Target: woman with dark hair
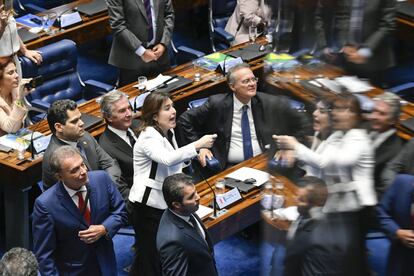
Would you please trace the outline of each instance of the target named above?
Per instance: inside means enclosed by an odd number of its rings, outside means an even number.
[[[26,79],[19,80],[19,76],[17,73],[16,66],[12,58],[8,58],[0,62],[0,135],[7,133],[13,133],[21,128],[28,111],[23,102],[24,98],[28,91],[24,86],[30,80]]]
[[[138,130],[139,135],[134,147],[133,157],[134,161],[134,181],[129,195],[129,199],[133,206],[132,221],[136,233],[137,253],[132,269],[131,274],[136,275],[161,275],[161,267],[156,247],[156,236],[159,223],[163,212],[167,207],[162,192],[162,183],[167,176],[181,172],[185,162],[197,156],[197,151],[203,148],[211,148],[217,135],[206,135],[191,144],[178,148],[173,129],[176,125],[176,112],[168,93],[160,92],[153,92],[145,99],[142,110],[142,124]]]

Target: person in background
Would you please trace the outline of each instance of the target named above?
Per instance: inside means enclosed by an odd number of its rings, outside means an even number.
[[[235,9],[233,13],[226,24],[225,31],[232,35],[236,35],[232,43],[234,45],[249,41],[249,26],[255,26],[259,28],[258,32],[263,31],[266,26],[270,24],[272,13],[271,7],[266,4],[264,0],[238,0]],[[240,30],[236,34],[237,28],[242,20],[243,20]]]
[[[176,112],[168,93],[162,92],[153,92],[145,98],[142,109],[142,124],[138,130],[138,138],[134,146],[133,154],[134,162],[134,174],[133,185],[130,191],[129,200],[133,204],[132,215],[132,220],[136,235],[137,247],[136,257],[130,271],[130,275],[161,275],[161,266],[156,245],[156,235],[160,220],[164,210],[167,206],[162,193],[162,185],[165,178],[170,175],[181,172],[186,162],[197,156],[200,149],[212,147],[216,137],[214,134],[206,135],[191,143],[179,148],[176,141],[174,131],[176,124]]]
[[[383,82],[384,71],[395,64],[392,41],[392,33],[395,28],[395,20],[396,0],[320,0],[316,10],[315,25],[317,37],[318,49],[321,49],[325,57],[330,61],[335,61],[344,66],[346,70],[361,77],[369,78],[375,84],[381,86]],[[343,63],[338,60],[343,57]]]
[[[413,274],[414,252],[414,176],[410,175],[398,175],[390,187],[384,194],[378,208],[378,212],[379,220],[382,230],[388,235],[391,240],[391,247],[388,255],[387,268],[387,275],[392,276],[396,275],[401,276],[408,276]]]
[[[0,60],[0,136],[6,133],[13,133],[20,129],[23,125],[23,121],[27,115],[28,110],[24,104],[24,98],[29,91],[25,86],[31,79],[25,79],[19,80],[19,76],[17,72],[15,63],[11,57]]]
[[[22,75],[20,64],[15,54],[19,52],[34,62],[34,63],[39,64],[42,62],[42,57],[40,51],[31,50],[27,49],[23,42],[18,35],[16,22],[13,16],[13,10],[5,10],[4,5],[0,5],[0,61],[6,58],[13,57],[16,65],[19,76],[23,76]]]
[[[379,95],[374,98],[375,104],[374,108],[369,117],[370,123],[370,135],[375,152],[374,184],[378,199],[379,201],[388,187],[389,183],[387,183],[382,180],[381,175],[386,167],[393,158],[398,155],[404,144],[404,141],[397,135],[396,126],[399,121],[401,107],[400,98],[392,92],[386,92],[380,95]]]
[[[199,207],[199,197],[191,177],[181,173],[178,173],[167,177],[164,181],[162,189],[164,198],[168,207],[164,212],[161,219],[157,234],[157,248],[160,256],[163,274],[168,275],[185,276],[183,275],[211,276],[218,275],[215,264],[213,246],[211,239],[200,218],[196,213]]]
[[[37,276],[38,274],[39,266],[35,256],[32,252],[24,248],[16,247],[11,249],[5,253],[0,261],[0,276]]]
[[[108,6],[109,22],[114,36],[108,63],[115,66],[120,69],[119,83],[117,84],[121,87],[136,81],[139,75],[152,76],[165,71],[169,68],[169,60],[167,48],[170,44],[174,26],[174,20],[175,16],[171,0],[105,0]]]

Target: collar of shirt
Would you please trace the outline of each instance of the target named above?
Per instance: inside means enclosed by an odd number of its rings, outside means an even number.
[[[60,140],[69,145],[75,147],[73,148],[77,148],[77,145],[78,141],[74,142],[75,141],[69,141],[58,138]]]
[[[325,215],[323,212],[323,207],[320,207],[316,206],[309,209],[309,214],[311,219],[318,220],[322,219],[326,216]]]
[[[370,133],[370,136],[373,141],[373,146],[375,149],[379,147],[383,142],[396,132],[396,129],[393,128],[389,130],[381,133],[374,131]]]
[[[173,211],[174,210],[169,209],[172,213],[186,222],[191,226],[193,226],[190,221],[190,216],[186,216],[180,215]]]
[[[86,186],[82,186],[79,190],[75,190],[70,188],[67,186],[62,182],[65,189],[68,193],[71,198],[73,198],[76,194],[77,192],[81,191],[83,195],[87,192]]]
[[[235,95],[236,94],[233,94],[234,104],[234,111],[238,111],[242,112],[242,109],[244,105],[247,105],[249,108],[250,113],[251,111],[251,100],[246,104],[244,104],[239,100],[238,99]]]
[[[129,129],[126,131],[117,129],[109,125],[108,124],[108,129],[114,133],[129,144],[131,144],[130,143],[129,139],[127,135],[127,131],[129,131],[135,139],[136,140],[137,138],[131,130]]]

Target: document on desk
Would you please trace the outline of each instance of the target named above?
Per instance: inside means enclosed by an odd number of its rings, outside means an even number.
[[[157,87],[163,85],[165,82],[166,81],[171,78],[171,76],[159,74],[156,78],[149,80],[145,83],[146,87],[145,88],[147,91],[152,90]],[[172,83],[178,80],[177,78],[173,78],[175,79],[171,79],[167,84]],[[138,88],[138,84],[137,84],[132,87]]]
[[[341,77],[335,78],[336,83],[337,82],[348,90],[349,92],[354,93],[362,93],[367,92],[373,89],[374,88],[368,81],[359,79],[358,77],[354,76],[343,76]]]
[[[258,187],[265,183],[269,180],[269,173],[259,170],[252,168],[247,167],[243,167],[227,175],[226,178],[231,178],[242,181],[252,178],[256,180],[256,181],[253,185]]]
[[[199,207],[199,208],[196,212],[197,215],[202,219],[203,219],[209,216],[214,213],[213,212],[214,210],[212,208],[208,207],[205,206],[200,204]]]

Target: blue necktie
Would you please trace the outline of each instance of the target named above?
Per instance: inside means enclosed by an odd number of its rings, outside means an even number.
[[[148,35],[147,40],[148,38],[148,43],[152,41],[153,37],[153,28],[152,21],[151,4],[151,0],[143,0],[144,6],[145,8],[148,21],[147,32],[148,30]]]
[[[241,128],[243,141],[243,146],[244,160],[250,159],[253,155],[253,150],[252,145],[250,128],[248,114],[248,108],[250,108],[246,105],[245,104],[242,108]]]

